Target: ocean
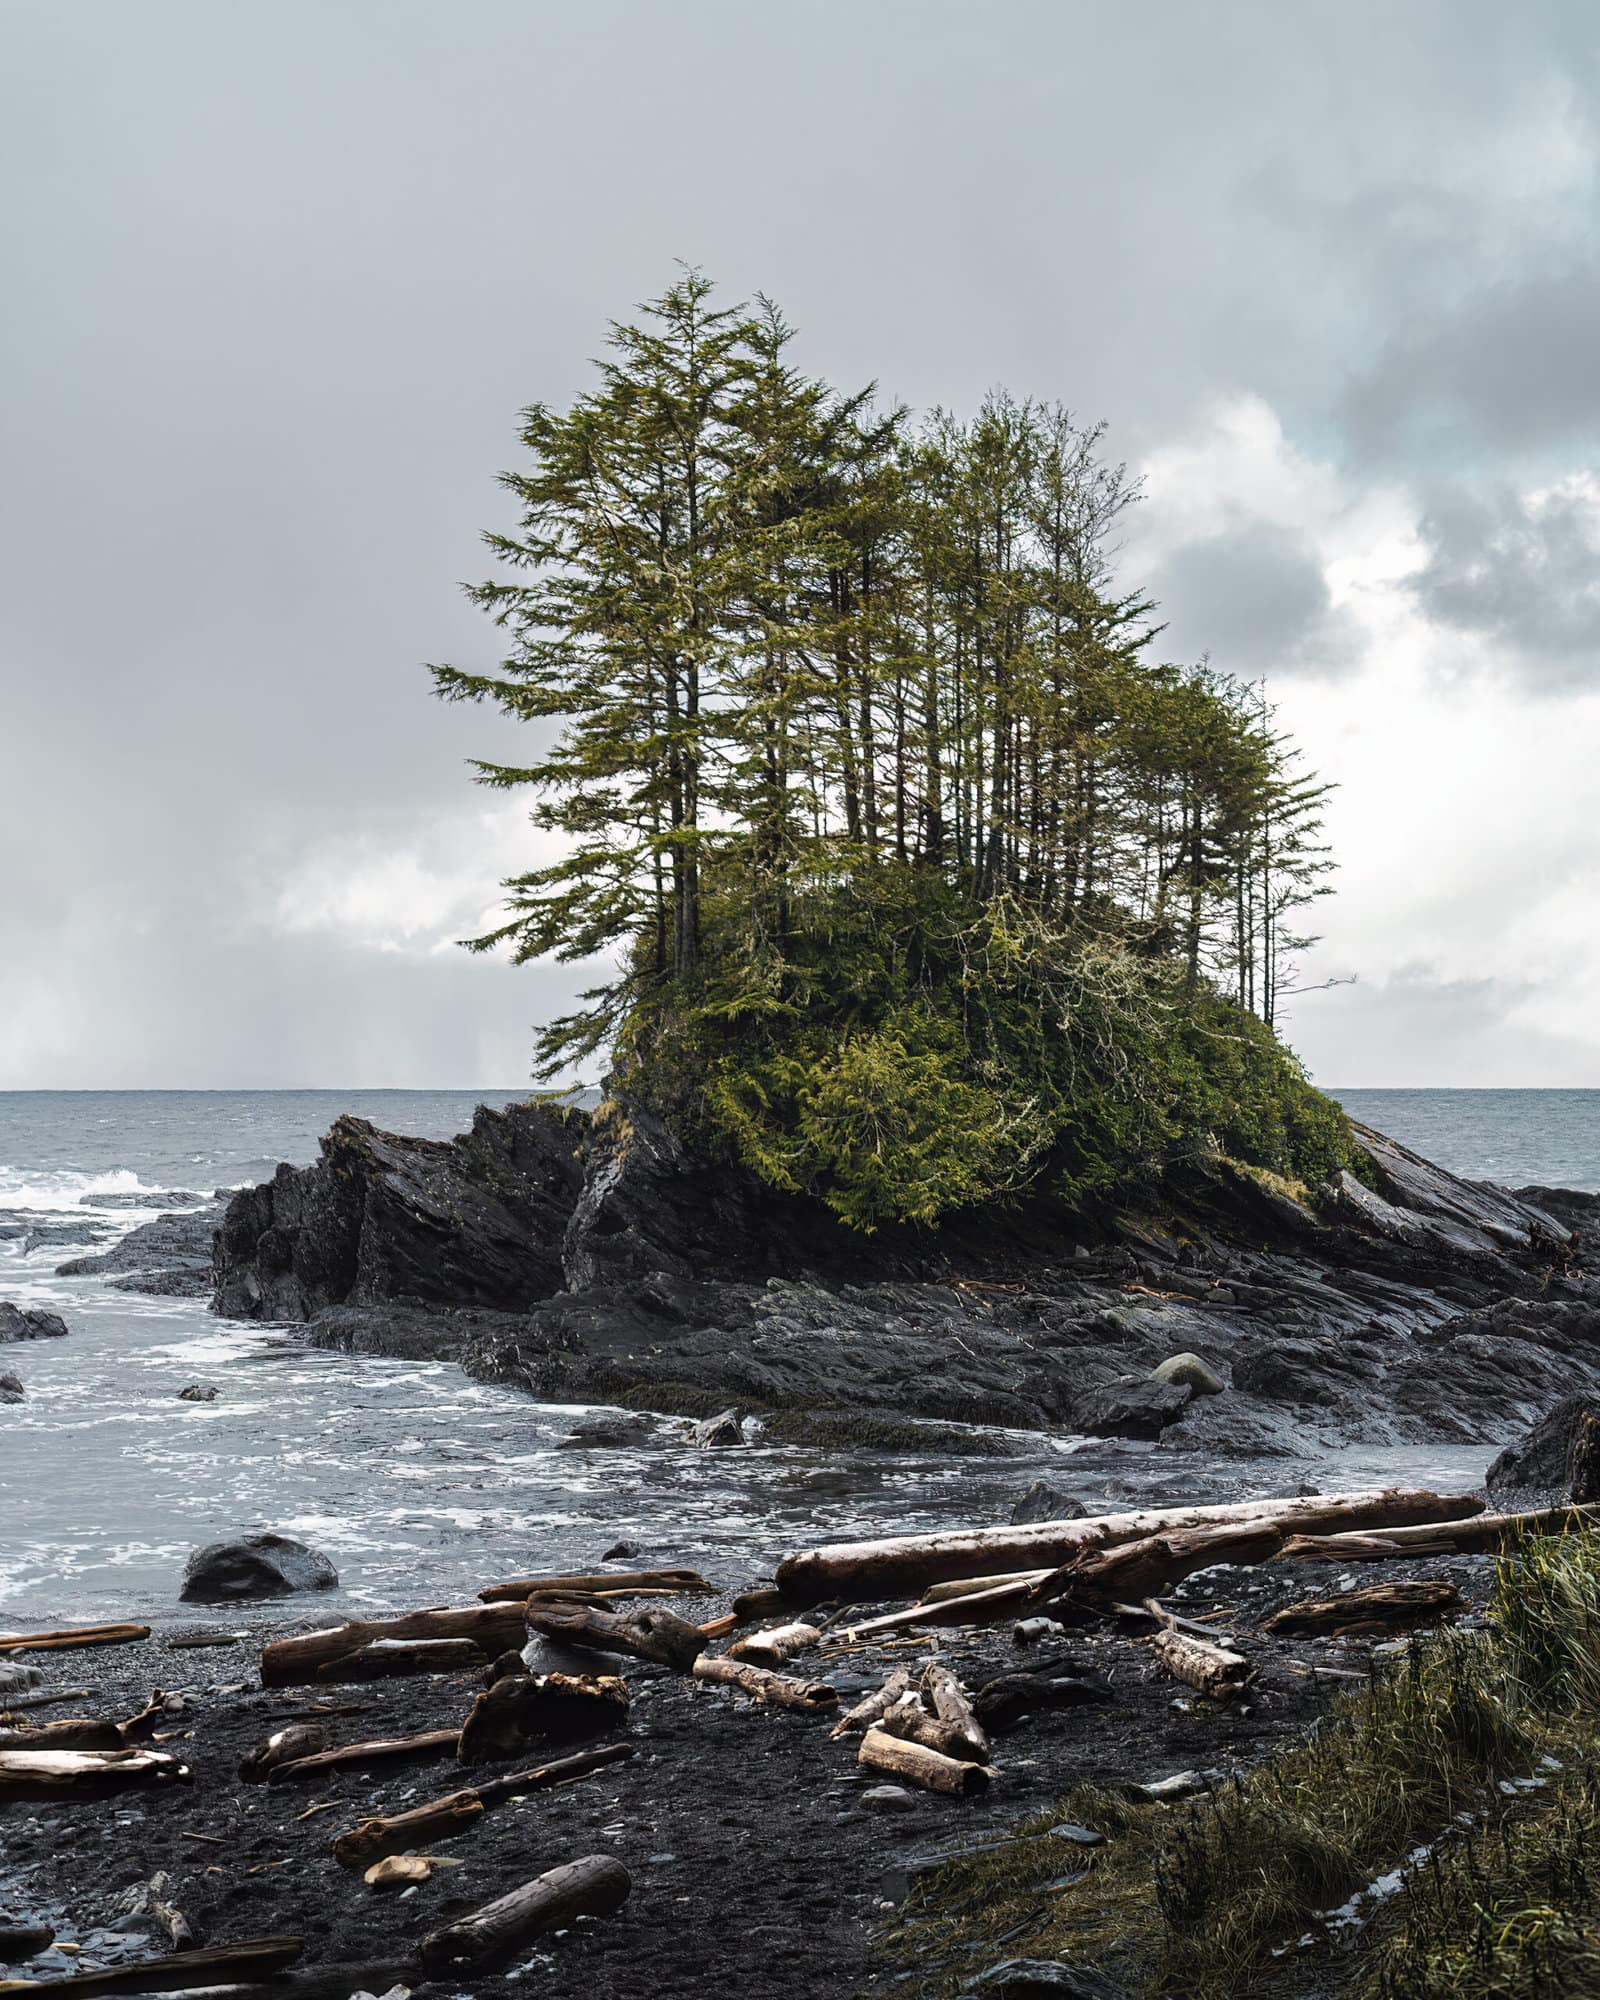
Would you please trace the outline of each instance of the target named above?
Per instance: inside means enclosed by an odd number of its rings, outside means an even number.
[[[55,1269],[160,1212],[162,1195],[251,1185],[281,1161],[308,1162],[334,1116],[353,1111],[388,1129],[442,1138],[466,1127],[476,1103],[505,1104],[524,1091],[286,1091],[0,1093],[0,1299],[47,1306],[67,1318],[69,1338],[0,1348],[0,1364],[24,1377],[26,1400],[0,1409],[0,1624],[174,1616],[184,1558],[203,1541],[271,1525],[314,1542],[335,1560],[343,1583],[326,1608],[370,1611],[468,1596],[498,1576],[592,1568],[612,1541],[632,1541],[642,1562],[684,1562],[754,1578],[788,1549],[840,1536],[1004,1520],[1012,1498],[1037,1475],[1068,1486],[1087,1501],[1234,1498],[1274,1470],[1172,1460],[1143,1448],[1030,1437],[1014,1460],[895,1458],[758,1445],[734,1454],[697,1452],[667,1419],[654,1446],[632,1451],[566,1448],[577,1412],[464,1378],[455,1367],[316,1352],[289,1331],[220,1321],[199,1301],[148,1298]],[[1352,1114],[1464,1174],[1507,1182],[1600,1188],[1600,1091],[1338,1091]],[[1345,1457],[1340,1477],[1475,1481],[1482,1452],[1458,1449]],[[216,1403],[180,1402],[177,1390],[196,1380],[219,1386]]]

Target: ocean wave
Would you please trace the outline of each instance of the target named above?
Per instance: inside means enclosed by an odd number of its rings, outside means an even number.
[[[141,1180],[131,1169],[115,1168],[94,1174],[65,1170],[38,1170],[0,1164],[0,1210],[58,1212],[92,1208],[94,1196],[149,1192],[153,1197],[162,1191]]]

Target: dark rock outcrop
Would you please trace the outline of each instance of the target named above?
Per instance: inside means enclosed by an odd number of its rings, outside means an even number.
[[[1085,1395],[1073,1404],[1072,1416],[1074,1428],[1087,1436],[1141,1440],[1157,1440],[1168,1425],[1176,1421],[1192,1399],[1193,1390],[1185,1383],[1127,1376]]]
[[[210,1403],[217,1400],[219,1392],[216,1386],[196,1383],[186,1386],[177,1393],[177,1399],[195,1403]]]
[[[12,1343],[43,1338],[59,1338],[67,1335],[68,1327],[61,1315],[39,1308],[23,1308],[9,1302],[0,1301],[0,1343]]]
[[[1486,1484],[1491,1493],[1537,1496],[1555,1502],[1574,1497],[1589,1501],[1598,1496],[1586,1491],[1574,1495],[1574,1477],[1589,1470],[1581,1464],[1592,1424],[1600,1422],[1600,1393],[1590,1391],[1562,1397],[1520,1442],[1503,1449],[1487,1469]]]
[[[0,1404],[17,1404],[25,1399],[25,1390],[22,1381],[14,1372],[0,1372]]]
[[[216,1203],[178,1213],[164,1214],[131,1230],[106,1252],[74,1258],[57,1267],[58,1276],[106,1275],[114,1288],[159,1296],[201,1297],[211,1293],[213,1282],[213,1243],[219,1211]]]
[[[1029,1525],[1049,1521],[1083,1518],[1086,1511],[1082,1504],[1042,1480],[1035,1480],[1013,1505],[1009,1518],[1011,1525]]]
[[[577,1148],[588,1120],[580,1113],[529,1103],[497,1112],[480,1106],[469,1132],[450,1142],[388,1136],[355,1116],[337,1119],[310,1168],[280,1167],[272,1181],[234,1196],[225,1213],[216,1246],[217,1310],[233,1317],[304,1321],[328,1306],[406,1300],[516,1310],[548,1296],[565,1283],[560,1245],[583,1183]]]
[[[334,1566],[323,1554],[296,1538],[267,1530],[213,1543],[196,1550],[186,1564],[180,1596],[183,1601],[211,1603],[276,1597],[336,1587],[338,1579]]]

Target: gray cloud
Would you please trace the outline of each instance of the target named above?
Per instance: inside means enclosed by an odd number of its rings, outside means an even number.
[[[1336,672],[1352,661],[1351,637],[1332,605],[1322,567],[1310,543],[1286,531],[1255,522],[1182,546],[1169,555],[1152,577],[1150,586],[1169,622],[1159,645],[1165,656],[1188,660],[1208,651],[1217,666],[1241,678],[1301,670]]]
[[[1426,565],[1408,583],[1430,618],[1494,642],[1499,657],[1515,668],[1527,684],[1554,692],[1600,684],[1600,489],[1558,489],[1536,500],[1504,486],[1480,494],[1455,489],[1439,499],[1422,524],[1429,551]]]

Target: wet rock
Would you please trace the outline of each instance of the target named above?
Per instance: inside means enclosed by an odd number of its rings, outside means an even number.
[[[0,1967],[23,1963],[39,1955],[52,1945],[56,1933],[48,1926],[0,1923]]]
[[[901,1811],[913,1808],[920,1803],[916,1795],[904,1787],[891,1784],[878,1784],[868,1788],[861,1793],[860,1798],[863,1805],[872,1809],[884,1811]]]
[[[1050,1712],[1072,1707],[1113,1702],[1117,1698],[1107,1682],[1088,1675],[1044,1675],[1032,1673],[1012,1673],[999,1676],[985,1684],[973,1697],[974,1710],[986,1726],[1001,1734],[1021,1724],[1030,1714]]]
[[[68,1327],[60,1315],[40,1308],[22,1308],[8,1302],[0,1302],[0,1343],[11,1343],[44,1338],[59,1338],[67,1335]]]
[[[1034,1481],[1013,1505],[1009,1518],[1011,1525],[1030,1525],[1050,1521],[1083,1518],[1087,1514],[1084,1506],[1041,1479]]]
[[[600,1559],[604,1561],[629,1561],[638,1559],[640,1551],[636,1544],[623,1540],[612,1545],[604,1551]]]
[[[737,1408],[729,1408],[710,1418],[696,1422],[691,1426],[690,1438],[695,1447],[703,1449],[742,1446],[745,1440],[742,1422]]]
[[[215,1386],[196,1383],[192,1383],[177,1392],[177,1399],[195,1403],[210,1403],[216,1401],[219,1393]]]
[[[1183,1352],[1170,1357],[1152,1370],[1151,1379],[1158,1382],[1180,1384],[1188,1387],[1195,1396],[1221,1395],[1227,1386],[1221,1377],[1198,1355],[1192,1352]]]
[[[1592,1476],[1589,1468],[1578,1461],[1585,1455],[1579,1447],[1587,1419],[1600,1420],[1600,1394],[1585,1392],[1566,1396],[1541,1418],[1522,1441],[1501,1451],[1488,1468],[1485,1485],[1492,1492],[1528,1492],[1563,1499],[1574,1497],[1574,1475],[1586,1487]],[[1580,1496],[1586,1501],[1598,1497],[1587,1490]]]
[[[967,1993],[982,2000],[1128,2000],[1127,1989],[1094,1970],[1054,1960],[1014,1959],[994,1965],[972,1981]]]
[[[147,1191],[119,1191],[107,1193],[87,1193],[79,1197],[81,1205],[100,1209],[121,1210],[134,1209],[175,1210],[209,1205],[214,1197],[191,1190]]]
[[[44,1671],[38,1666],[21,1662],[0,1661],[0,1695],[11,1694],[42,1685]]]
[[[1072,1421],[1075,1429],[1084,1435],[1142,1440],[1156,1440],[1167,1426],[1177,1420],[1194,1393],[1187,1384],[1163,1382],[1127,1376],[1082,1396],[1073,1406]]]
[[[212,1250],[218,1211],[211,1203],[187,1212],[162,1215],[133,1229],[107,1251],[70,1260],[57,1267],[57,1276],[97,1275],[110,1277],[116,1288],[162,1296],[200,1296],[209,1291],[212,1281]]]
[[[319,1551],[293,1537],[265,1531],[209,1544],[192,1554],[186,1566],[180,1597],[185,1602],[220,1602],[240,1599],[269,1598],[335,1587],[339,1579],[332,1563]]]
[[[16,1404],[24,1400],[25,1392],[23,1381],[13,1372],[0,1372],[0,1404]]]
[[[601,1416],[579,1425],[560,1441],[557,1449],[626,1449],[649,1445],[657,1435],[658,1421],[649,1415],[629,1415]]]
[[[583,1113],[534,1102],[495,1111],[479,1106],[469,1132],[447,1142],[383,1134],[363,1118],[338,1118],[322,1142],[320,1160],[308,1167],[280,1166],[272,1181],[234,1195],[224,1214],[217,1242],[217,1310],[233,1317],[305,1321],[327,1305],[405,1300],[519,1309],[560,1290],[565,1281],[560,1247],[582,1183],[578,1146],[589,1122]]]

